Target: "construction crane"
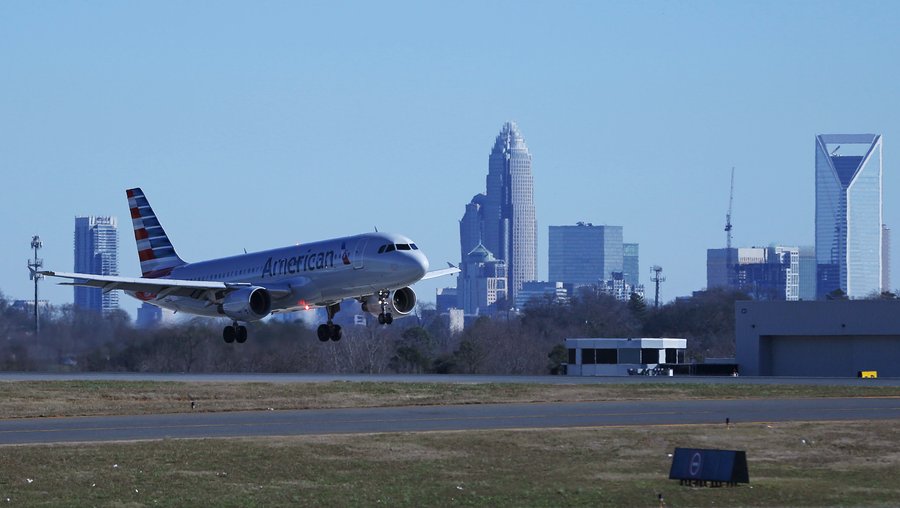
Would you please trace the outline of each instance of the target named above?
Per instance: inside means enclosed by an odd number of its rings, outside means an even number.
[[[726,214],[726,222],[724,230],[726,233],[726,280],[728,285],[732,286],[733,261],[732,246],[732,230],[733,226],[731,221],[733,205],[734,187],[734,167],[732,167],[728,210]]]

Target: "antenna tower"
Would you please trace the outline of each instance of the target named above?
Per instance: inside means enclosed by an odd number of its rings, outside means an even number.
[[[655,302],[654,307],[657,308],[659,307],[659,297],[660,283],[665,282],[666,278],[660,275],[663,270],[661,266],[657,265],[651,266],[651,272],[655,275],[651,276],[650,280],[655,283]]]
[[[733,228],[731,220],[732,215],[734,188],[734,167],[732,167],[731,174],[731,179],[728,210],[726,216],[726,222],[724,230],[726,234],[726,278],[729,286],[733,286],[732,281],[733,264],[732,251],[732,228]]]
[[[33,260],[28,260],[28,265],[30,273],[30,277],[34,282],[34,329],[35,337],[39,332],[39,321],[38,298],[38,281],[43,278],[42,274],[38,273],[38,270],[43,267],[43,260],[38,258],[38,251],[42,246],[42,241],[38,235],[34,235],[31,242],[31,247],[34,251],[34,256]]]

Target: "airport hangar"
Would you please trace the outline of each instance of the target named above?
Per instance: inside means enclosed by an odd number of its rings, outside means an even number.
[[[736,359],[742,375],[767,376],[856,377],[860,371],[877,371],[878,377],[900,377],[900,300],[836,300],[828,301],[768,302],[764,301],[739,301],[735,303],[735,323]]]

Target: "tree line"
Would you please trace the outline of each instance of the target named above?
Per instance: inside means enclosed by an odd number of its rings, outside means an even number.
[[[459,333],[451,333],[447,316],[437,314],[432,307],[422,307],[415,316],[397,320],[390,326],[379,325],[372,319],[366,326],[345,325],[342,341],[320,343],[313,328],[300,321],[286,322],[271,320],[250,324],[250,338],[245,344],[225,344],[220,336],[224,321],[200,317],[152,329],[136,328],[126,312],[118,311],[104,316],[63,304],[42,314],[40,334],[34,335],[32,315],[10,305],[0,292],[0,371],[81,371],[209,373],[216,372],[357,373],[534,374],[560,373],[560,365],[566,361],[564,339],[582,337],[672,337],[688,339],[687,358],[734,357],[734,301],[748,299],[747,294],[726,290],[711,290],[652,309],[637,295],[622,303],[607,295],[585,289],[566,301],[534,300],[519,312],[505,312],[476,318]]]

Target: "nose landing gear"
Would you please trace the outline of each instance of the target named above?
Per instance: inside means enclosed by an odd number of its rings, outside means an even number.
[[[378,297],[381,310],[380,314],[377,317],[379,325],[390,324],[393,322],[393,317],[391,313],[386,311],[387,303],[391,293],[387,290],[380,290],[378,293]]]

